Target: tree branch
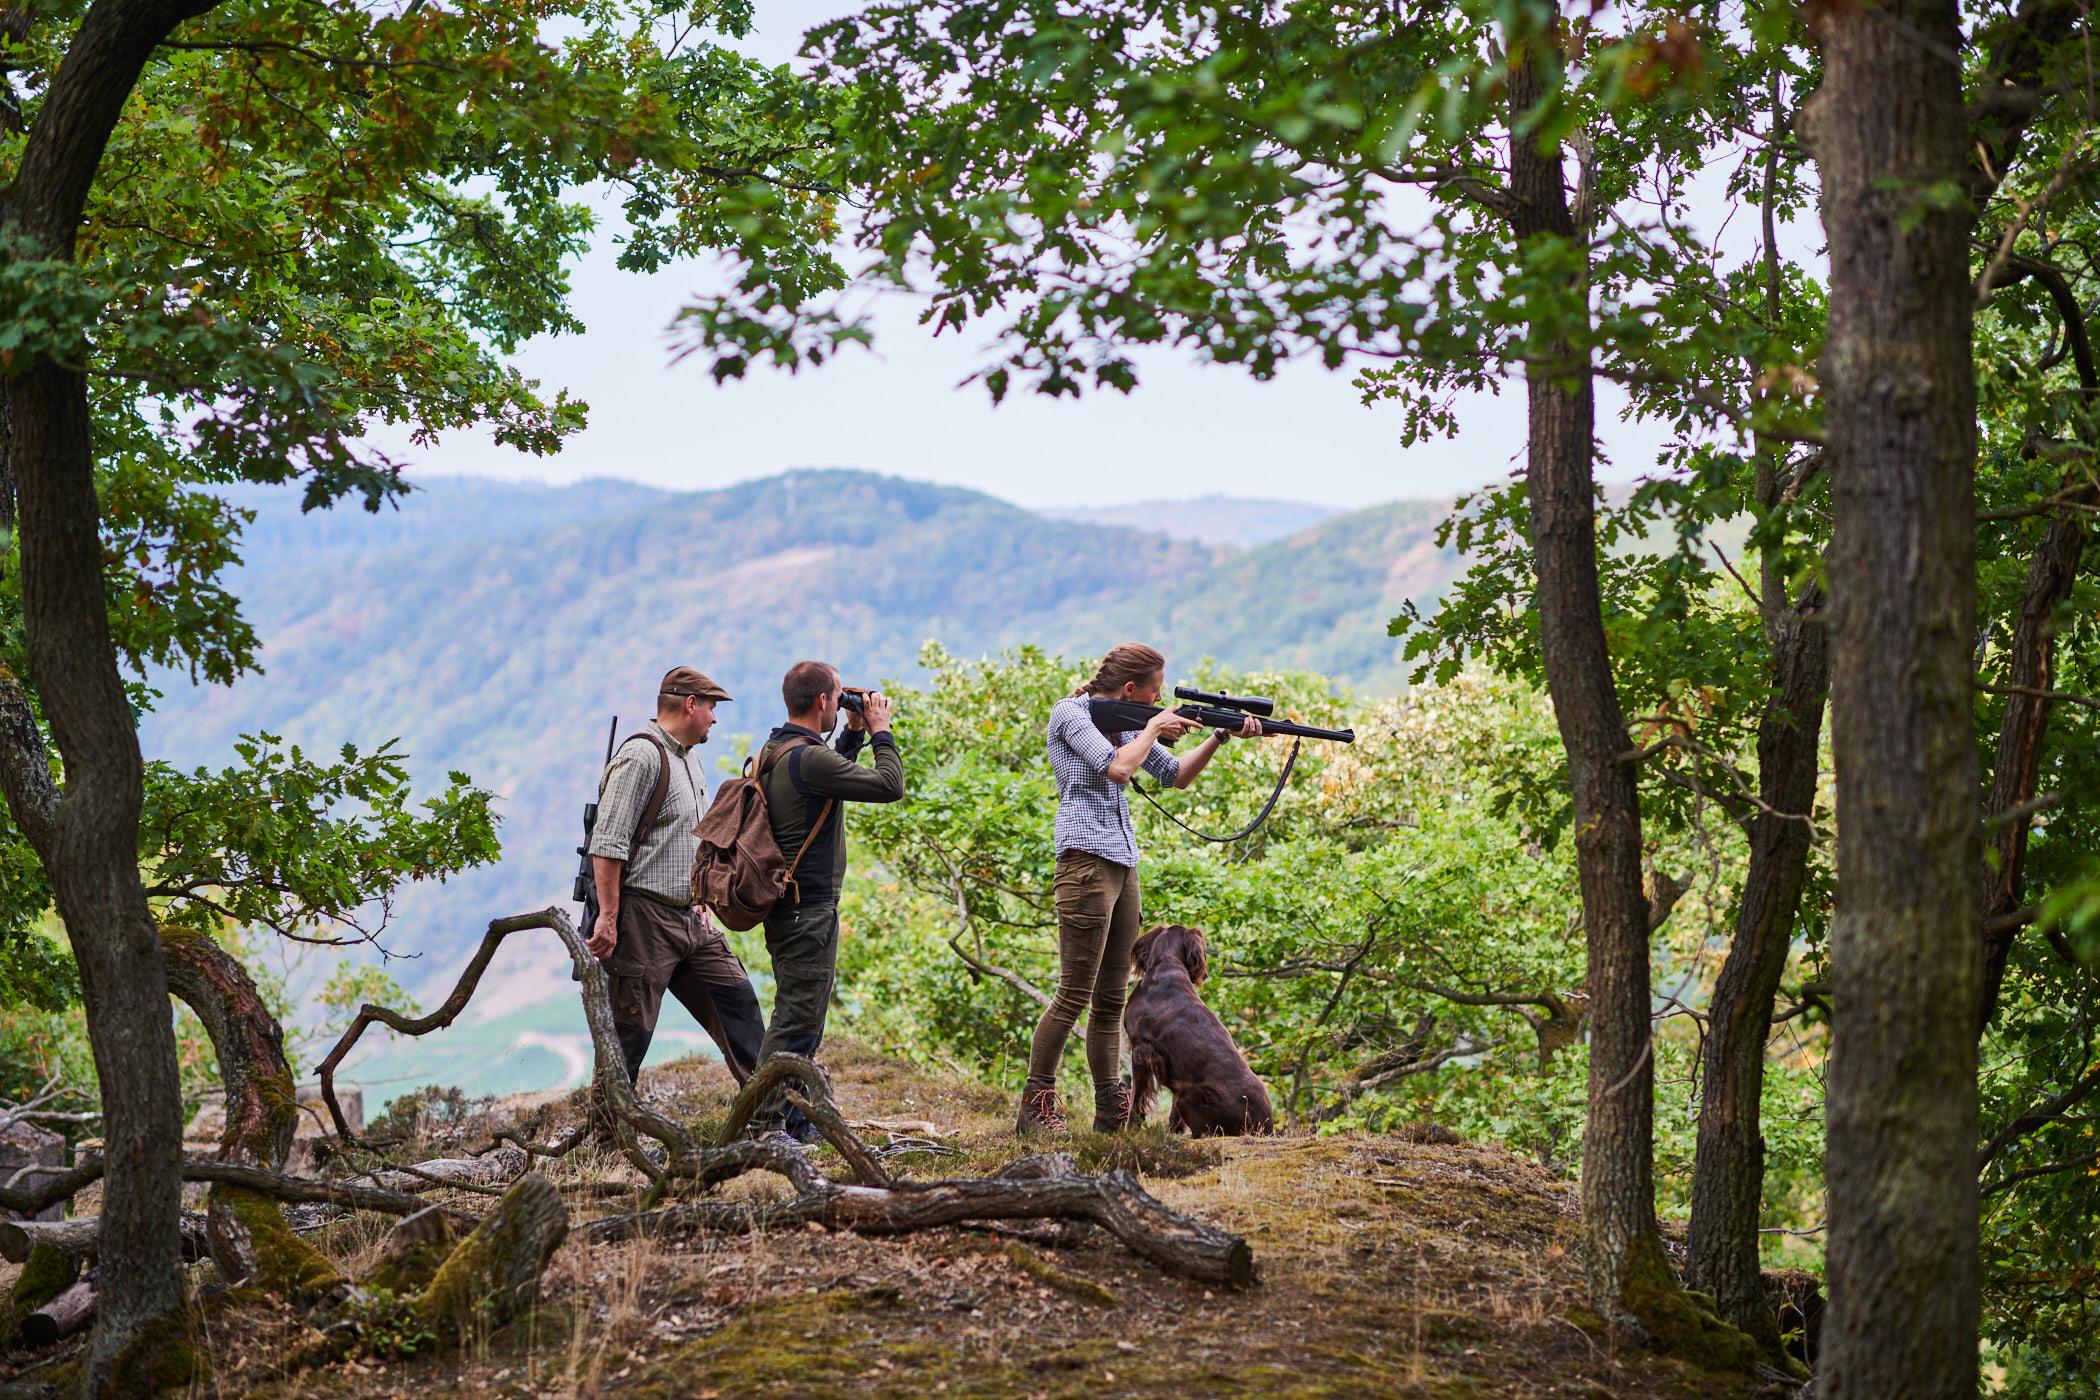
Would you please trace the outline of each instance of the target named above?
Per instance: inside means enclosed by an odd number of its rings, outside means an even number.
[[[1976,1168],[1979,1176],[2002,1150],[2018,1139],[2058,1119],[2071,1108],[2100,1088],[2100,1060],[2089,1065],[2070,1087],[2045,1103],[2021,1113],[1993,1134],[1978,1151]]]

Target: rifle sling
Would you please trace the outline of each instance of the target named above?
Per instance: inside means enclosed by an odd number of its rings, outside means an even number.
[[[1219,836],[1200,831],[1179,818],[1133,780],[1131,788],[1178,826],[1205,841],[1220,844],[1230,843],[1250,835],[1265,822],[1274,810],[1287,783],[1303,741],[1294,737],[1291,751],[1266,802],[1252,821],[1240,830],[1229,835]]]

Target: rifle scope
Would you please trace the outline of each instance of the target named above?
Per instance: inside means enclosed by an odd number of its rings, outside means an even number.
[[[1177,699],[1198,704],[1238,710],[1264,719],[1273,715],[1275,704],[1272,698],[1255,696],[1238,697],[1217,693],[1205,692],[1191,687],[1175,686],[1173,693]]]

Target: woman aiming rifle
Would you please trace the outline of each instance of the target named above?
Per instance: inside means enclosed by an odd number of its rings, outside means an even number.
[[[1095,697],[1159,705],[1166,658],[1152,647],[1126,642],[1108,652],[1091,680],[1053,706],[1046,729],[1048,753],[1057,784],[1055,903],[1059,927],[1060,980],[1055,996],[1035,1029],[1016,1132],[1060,1131],[1068,1121],[1057,1101],[1055,1078],[1064,1047],[1081,1013],[1087,1013],[1086,1052],[1095,1091],[1094,1131],[1120,1131],[1130,1126],[1131,1093],[1120,1077],[1121,1021],[1131,966],[1131,950],[1141,925],[1139,857],[1125,789],[1141,767],[1162,785],[1186,789],[1230,735],[1216,729],[1189,755],[1177,758],[1164,747],[1200,725],[1164,707],[1142,727],[1112,739],[1095,726],[1088,700]],[[1235,732],[1247,738],[1262,734],[1261,721],[1249,716]]]

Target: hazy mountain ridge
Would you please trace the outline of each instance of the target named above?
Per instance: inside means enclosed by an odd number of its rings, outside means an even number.
[[[1283,499],[1237,497],[1213,494],[1190,499],[1145,501],[1101,507],[1059,507],[1038,512],[1047,518],[1099,525],[1125,526],[1215,546],[1250,549],[1296,534],[1344,512],[1340,508]]]
[[[970,656],[1029,641],[1080,659],[1125,636],[1156,641],[1179,673],[1208,655],[1230,666],[1309,666],[1360,688],[1396,684],[1399,646],[1383,630],[1404,597],[1431,598],[1454,576],[1458,562],[1429,539],[1443,507],[1418,501],[1354,512],[1250,551],[1223,550],[1134,529],[1048,519],[982,493],[856,472],[799,472],[704,493],[669,493],[619,482],[552,488],[437,480],[396,513],[299,516],[294,495],[242,502],[259,510],[239,588],[264,643],[264,673],[225,690],[160,679],[166,697],[141,728],[147,753],[182,764],[223,764],[238,733],[266,730],[322,750],[398,737],[426,782],[456,767],[504,796],[504,862],[403,901],[397,947],[433,954],[415,976],[445,976],[488,918],[566,898],[581,805],[593,789],[609,714],[631,733],[649,714],[655,680],[672,663],[698,664],[732,692],[707,756],[732,757],[735,735],[762,734],[779,720],[778,677],[794,659],[824,657],[856,680],[911,679],[918,650],[929,638]]]

